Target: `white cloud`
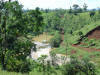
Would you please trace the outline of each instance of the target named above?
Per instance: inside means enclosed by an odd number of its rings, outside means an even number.
[[[82,7],[85,2],[88,6],[88,8],[95,8],[100,6],[99,3],[100,5],[100,0],[17,0],[23,5],[24,5],[25,10],[26,8],[31,9],[33,9],[37,7],[44,8],[44,9],[48,8],[52,9],[57,8],[62,8],[66,9],[70,8],[70,6],[74,5],[72,4],[77,4],[81,6]]]

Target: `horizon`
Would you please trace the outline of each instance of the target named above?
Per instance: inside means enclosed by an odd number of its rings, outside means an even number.
[[[34,8],[38,7],[42,9],[61,9],[59,8],[64,9],[69,9],[70,7],[71,5],[71,8],[74,4],[78,4],[82,9],[84,3],[86,3],[88,7],[88,9],[95,9],[100,7],[99,3],[100,5],[100,1],[98,0],[18,0],[19,3],[22,4],[24,9],[36,9]]]

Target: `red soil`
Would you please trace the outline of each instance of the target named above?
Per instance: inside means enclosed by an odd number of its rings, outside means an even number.
[[[71,54],[74,54],[78,52],[74,50],[71,50]]]
[[[80,55],[79,58],[82,59],[83,57],[83,55]]]
[[[96,28],[88,33],[87,33],[86,37],[88,37],[90,39],[98,39],[96,40],[100,39],[100,26]]]
[[[100,26],[98,26],[98,27],[94,29],[88,33],[87,33],[85,37],[89,37],[87,38],[92,39],[100,40]],[[80,45],[88,45],[86,44],[81,42],[81,43],[75,45],[75,44],[71,46],[76,47],[82,49],[89,52],[100,51],[100,49],[92,48],[88,48],[80,47]]]

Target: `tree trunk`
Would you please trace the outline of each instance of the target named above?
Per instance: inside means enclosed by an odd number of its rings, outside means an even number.
[[[2,70],[6,70],[5,58],[5,56],[2,52],[1,64],[2,64]]]

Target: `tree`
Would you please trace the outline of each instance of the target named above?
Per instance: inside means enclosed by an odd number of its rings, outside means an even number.
[[[99,7],[98,12],[100,15],[100,9]]]
[[[73,6],[75,16],[76,15],[77,15],[79,7],[79,5],[75,4]]]
[[[27,51],[29,52],[25,51],[25,52],[29,53],[27,54],[23,54],[19,52],[17,52],[19,51],[15,48],[19,46],[17,44],[19,43],[18,41],[18,37],[22,35],[22,33],[23,35],[25,30],[23,25],[22,24],[23,20],[22,19],[22,6],[20,5],[19,4],[17,1],[11,2],[7,1],[5,2],[1,2],[1,7],[2,5],[1,10],[1,14],[0,21],[1,19],[0,24],[0,36],[1,42],[0,40],[1,44],[0,42],[0,49],[1,47],[0,51],[1,55],[0,53],[1,57],[0,55],[1,59],[2,69],[5,70],[6,68],[7,62],[10,56],[16,57],[20,54],[25,57],[31,52]],[[20,45],[24,45],[22,44],[20,42]],[[16,46],[15,45],[16,42]],[[15,56],[14,54],[15,52]],[[25,50],[25,47],[24,48]]]
[[[2,66],[3,71],[4,70],[7,70],[19,72],[22,71],[20,72],[25,72],[25,66],[29,67],[28,63],[26,59],[27,56],[30,55],[30,51],[32,47],[32,43],[31,42],[26,36],[29,30],[29,27],[32,26],[33,26],[32,31],[37,32],[38,32],[42,29],[41,27],[43,24],[43,19],[40,14],[41,14],[38,8],[36,10],[35,9],[33,14],[32,12],[33,17],[36,17],[33,19],[32,17],[31,22],[32,23],[28,24],[29,22],[27,15],[25,18],[25,15],[22,9],[22,5],[19,4],[18,1],[4,1],[6,2],[0,1],[0,62]],[[22,65],[25,61],[27,63],[23,65]],[[21,69],[18,69],[20,65]],[[30,70],[28,68],[27,72]],[[11,64],[12,63],[14,64]],[[15,64],[17,65],[14,65]],[[13,66],[15,67],[12,67]]]
[[[71,61],[65,65],[63,66],[65,67],[63,73],[63,75],[98,75],[96,73],[96,69],[94,64],[88,61],[87,59],[83,60],[80,61],[75,58],[71,58]]]
[[[84,11],[87,11],[87,7],[88,7],[86,3],[84,3],[83,8]]]
[[[95,11],[93,9],[92,12],[91,10],[89,14],[91,18],[92,17],[95,15]]]
[[[56,32],[54,36],[50,41],[51,46],[54,47],[59,47],[61,42],[61,34],[60,36],[59,32]]]
[[[68,13],[70,14],[74,12],[71,11],[73,11],[71,7],[70,8]]]
[[[82,13],[83,12],[82,8],[80,8],[76,11],[79,13]]]
[[[75,4],[73,6],[74,10],[77,10],[79,7],[79,5]]]
[[[28,24],[28,34],[30,32],[36,34],[34,35],[38,34],[44,30],[42,30],[43,28],[43,24],[44,26],[43,20],[42,13],[41,13],[39,8],[38,7],[34,10],[30,10],[26,13],[24,13],[24,20],[26,21],[25,24]]]

